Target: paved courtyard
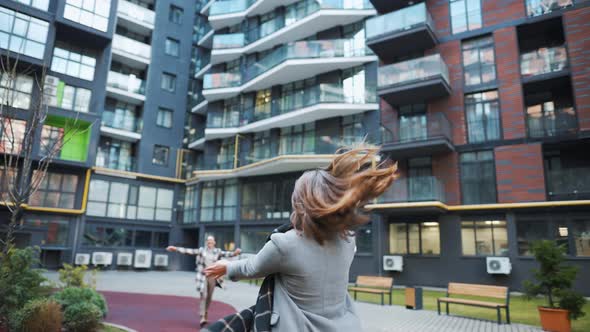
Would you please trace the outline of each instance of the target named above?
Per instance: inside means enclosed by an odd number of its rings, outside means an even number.
[[[428,311],[412,311],[400,306],[383,306],[366,303],[356,302],[357,308],[362,321],[364,330],[368,332],[425,332],[432,331],[440,332],[463,331],[507,332],[518,331],[541,331],[540,329],[519,324],[499,325],[493,322],[457,317],[438,316],[436,312]],[[136,293],[158,295],[169,295],[198,298],[194,285],[194,273],[186,272],[135,272],[107,271],[98,274],[97,287],[98,291]],[[226,282],[226,290],[217,290],[214,296],[214,300],[228,304],[237,309],[241,309],[253,304],[258,290],[256,286],[245,283]],[[53,280],[57,280],[57,273],[51,271],[46,275]]]

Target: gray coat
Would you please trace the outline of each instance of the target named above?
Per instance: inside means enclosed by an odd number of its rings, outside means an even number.
[[[310,331],[317,332],[344,331],[361,331],[360,321],[347,290],[350,266],[354,257],[355,245],[354,237],[347,240],[339,238],[326,242],[321,247],[315,240],[299,235],[292,230],[285,233],[272,234],[271,238],[257,255],[245,260],[228,262],[227,276],[232,279],[265,277],[270,274],[277,274],[275,286],[272,331]]]

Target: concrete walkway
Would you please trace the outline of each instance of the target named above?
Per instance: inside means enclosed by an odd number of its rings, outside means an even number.
[[[383,306],[366,303],[357,302],[356,306],[364,328],[365,332],[448,332],[463,331],[467,332],[478,331],[492,332],[541,331],[540,329],[519,324],[501,325],[492,322],[456,317],[438,316],[436,312],[423,310],[419,311],[408,310],[400,306]],[[194,273],[188,272],[135,272],[107,271],[98,273],[97,290],[102,291],[125,292],[134,293],[198,297],[195,287]],[[226,290],[216,290],[214,300],[229,304],[239,310],[252,305],[255,301],[258,287],[244,283],[226,282]],[[49,272],[46,276],[52,280],[57,280],[57,273]]]

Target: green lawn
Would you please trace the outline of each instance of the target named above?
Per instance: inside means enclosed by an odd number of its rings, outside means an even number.
[[[100,332],[124,332],[126,331],[112,326],[107,325],[103,325],[102,328],[101,330],[100,328]]]
[[[510,313],[512,322],[540,326],[539,315],[536,307],[544,303],[542,299],[537,299],[530,301],[526,301],[520,296],[511,296],[510,301]],[[496,321],[496,311],[493,309],[456,305],[450,304],[450,313],[453,315],[471,317]],[[431,291],[423,290],[423,305],[425,310],[430,310],[437,311],[436,298],[443,297],[447,294],[440,291]],[[590,331],[590,304],[587,304],[584,309],[586,315],[572,324],[573,332],[581,332]],[[357,293],[357,300],[379,304],[381,303],[381,299],[380,295],[372,294],[366,294]],[[393,305],[404,305],[404,289],[395,289],[393,292]],[[504,322],[505,320],[504,310],[501,315]],[[388,304],[388,298],[385,296],[385,303]],[[441,304],[441,311],[444,312],[444,306]],[[486,298],[485,301],[494,301]]]

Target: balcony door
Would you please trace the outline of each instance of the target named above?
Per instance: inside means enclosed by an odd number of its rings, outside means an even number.
[[[408,185],[409,201],[422,201],[433,200],[435,188],[433,187],[432,174],[432,163],[430,157],[422,157],[418,158],[413,158],[408,160]]]
[[[400,107],[399,112],[400,115],[399,120],[399,136],[401,142],[408,142],[425,140],[428,138],[426,109],[425,105],[420,104],[418,105],[409,105]]]

